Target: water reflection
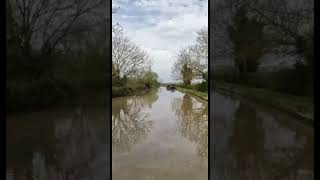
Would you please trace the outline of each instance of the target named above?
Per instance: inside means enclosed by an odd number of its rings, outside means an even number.
[[[188,94],[185,94],[182,99],[180,98],[175,99],[172,104],[172,107],[175,111],[178,118],[178,124],[179,122],[178,130],[183,136],[187,138],[191,141],[197,143],[197,149],[199,156],[208,158],[208,103],[204,101],[197,100],[193,97]]]
[[[129,151],[132,146],[140,141],[145,138],[150,130],[152,123],[150,120],[147,120],[148,114],[145,110],[146,107],[151,108],[153,103],[158,99],[157,90],[153,90],[148,96],[136,96],[128,98],[119,98],[115,101],[113,101],[112,106],[112,150],[118,152],[125,152]]]
[[[270,109],[251,103],[214,93],[212,100],[212,112],[211,116],[214,120],[212,124],[212,144],[211,144],[213,166],[211,172],[211,177],[218,179],[272,179],[276,180],[289,179],[313,179],[313,129],[298,123],[296,119],[275,110]]]
[[[157,91],[141,96],[117,98],[112,99],[113,109],[113,142],[112,165],[112,175],[113,179],[125,180],[160,179],[181,179],[188,180],[199,179],[203,180],[208,179],[207,155],[208,155],[207,136],[208,132],[207,127],[207,102],[203,102],[195,99],[178,91],[173,92],[169,91],[164,87],[160,87]]]
[[[108,178],[108,170],[109,168],[107,142],[108,144],[107,131],[106,114],[103,108],[99,108],[81,107],[76,110],[54,111],[32,113],[16,116],[7,117],[7,179],[21,179],[44,180],[61,180],[104,179]]]
[[[141,138],[145,137],[148,132],[152,122],[146,120],[147,114],[141,111],[142,108],[136,97],[129,100],[125,100],[126,104],[123,109],[119,109],[119,113],[113,114],[112,117],[112,139],[113,147],[112,145],[113,150],[120,152],[124,152],[129,150],[131,146],[138,142]]]

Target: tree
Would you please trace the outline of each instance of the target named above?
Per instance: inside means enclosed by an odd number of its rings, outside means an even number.
[[[193,78],[193,73],[192,68],[187,65],[188,64],[183,64],[183,66],[181,70],[182,78],[183,76],[183,81],[185,85],[190,85]]]
[[[197,32],[196,45],[197,43],[198,49],[199,50],[201,55],[202,55],[202,58],[206,60],[207,63],[208,57],[208,45],[209,39],[208,34],[208,30],[207,28],[203,28]]]
[[[191,66],[191,56],[187,49],[181,49],[179,53],[175,62],[173,66],[172,73],[175,77],[177,80],[181,80],[185,83],[183,84],[189,85],[194,78],[194,74],[192,69]]]
[[[97,25],[101,23],[106,19],[102,11],[100,11],[104,6],[106,1],[100,0],[79,0],[75,1],[71,0],[7,0],[8,7],[12,12],[12,16],[17,23],[19,30],[19,36],[21,40],[21,47],[24,54],[29,55],[32,49],[37,48],[41,50],[42,54],[50,55],[55,48],[62,46],[62,41],[73,34],[84,32],[94,28]]]
[[[233,56],[235,64],[238,69],[240,73],[246,74],[248,72],[256,72],[259,65],[259,58],[263,56],[267,49],[269,45],[264,32],[264,24],[258,21],[254,18],[249,16],[248,9],[244,5],[240,5],[237,9],[232,19],[233,24],[228,27],[229,36],[233,46]]]
[[[273,0],[271,1],[263,1],[259,3],[255,4],[248,4],[249,9],[259,20],[265,24],[272,39],[276,52],[280,54],[287,55],[299,55],[304,58],[306,66],[313,66],[313,53],[314,31],[314,0],[296,0],[292,1],[286,0]]]
[[[158,85],[158,77],[157,73],[154,72],[150,70],[146,71],[148,72],[145,72],[143,79],[147,88],[150,88]]]
[[[208,49],[205,49],[208,47],[204,47],[199,44],[197,44],[189,46],[187,50],[190,56],[190,61],[189,66],[192,68],[194,76],[198,79],[201,79],[206,80],[208,75]]]
[[[193,79],[202,79],[206,81],[207,81],[208,77],[208,30],[205,28],[203,28],[197,32],[198,36],[197,36],[195,44],[191,45],[188,47],[184,49],[180,50],[180,51],[177,57],[172,70],[172,74],[174,75],[177,80],[182,80],[186,84],[190,84]]]
[[[118,80],[125,80],[129,77],[134,75],[134,74],[144,70],[146,67],[150,65],[149,63],[150,61],[149,56],[146,51],[143,50],[133,42],[127,37],[123,35],[119,34],[115,34],[113,37],[112,42],[112,61],[114,70],[115,78]]]

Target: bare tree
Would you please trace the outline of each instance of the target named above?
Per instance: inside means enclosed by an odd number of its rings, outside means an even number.
[[[112,35],[115,36],[123,35],[124,34],[123,29],[123,28],[119,23],[115,23],[113,24],[112,25]],[[115,8],[112,8],[112,14],[114,14],[118,12],[119,7]]]
[[[264,25],[264,31],[269,37],[273,47],[273,50],[279,55],[299,55],[305,58],[311,65],[313,56],[314,21],[314,0],[233,0],[227,0],[223,1],[219,0],[214,0],[212,4],[213,9],[212,12],[212,20],[211,25],[212,33],[211,37],[213,41],[212,45],[213,59],[225,58],[226,57],[230,58],[232,56],[233,45],[227,32],[228,32],[227,27],[232,26],[232,17],[234,17],[239,7],[245,7],[248,11],[248,17],[256,20]]]
[[[208,45],[209,39],[208,34],[208,30],[207,28],[203,28],[197,32],[198,35],[196,41],[198,48],[198,49],[200,52],[202,56],[202,58],[207,59],[208,59]]]
[[[28,54],[34,48],[39,48],[43,54],[49,54],[56,48],[57,48],[66,37],[76,33],[83,32],[93,28],[98,24],[102,23],[106,19],[105,12],[102,11],[106,2],[103,0],[8,0],[7,3],[12,12],[12,16],[18,25],[21,42],[21,46],[24,52]]]
[[[305,59],[308,65],[313,65],[313,52],[314,30],[314,0],[272,0],[270,1],[262,1],[256,4],[248,4],[250,11],[266,25],[267,31],[271,36],[274,43],[275,48],[279,54],[290,55],[299,55]]]
[[[191,55],[191,64],[190,64],[193,69],[195,73],[195,74],[198,78],[207,79],[208,71],[208,40],[209,42],[208,34],[208,30],[207,28],[203,28],[197,32],[198,34],[197,39],[195,44],[190,46],[189,48],[189,52]]]
[[[145,69],[145,68],[150,66],[150,61],[149,56],[146,51],[143,50],[133,42],[127,37],[126,36],[117,34],[117,35],[113,36],[112,43],[112,56],[113,70],[114,74],[118,80],[124,80],[129,77],[134,75],[136,73]]]
[[[196,78],[197,79],[202,79],[206,80],[208,75],[208,32],[206,28],[204,28],[197,32],[198,34],[196,41],[196,43],[184,49],[181,49],[179,53],[176,58],[176,62],[174,64],[172,71],[173,76],[178,80],[182,80],[186,83],[187,81],[187,84]]]

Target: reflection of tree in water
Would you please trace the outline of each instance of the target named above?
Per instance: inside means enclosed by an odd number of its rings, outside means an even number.
[[[108,153],[107,144],[107,138],[105,129],[107,128],[105,121],[105,116],[104,109],[81,108],[76,111],[68,118],[64,118],[56,120],[55,131],[56,140],[55,157],[58,160],[56,166],[56,174],[60,174],[61,179],[102,179],[106,178],[106,174],[103,174],[108,163],[106,158]],[[55,177],[53,173],[47,169],[50,178]]]
[[[288,179],[299,179],[302,177],[313,177],[309,174],[301,174],[300,169],[313,169],[313,167],[308,167],[308,166],[312,160],[305,157],[313,157],[312,152],[310,152],[310,145],[311,141],[299,139],[297,139],[296,132],[278,127],[275,120],[270,126],[265,123],[270,123],[271,119],[268,119],[264,116],[260,116],[254,108],[248,104],[241,103],[236,113],[233,128],[233,134],[229,140],[229,145],[228,149],[232,156],[232,161],[228,162],[229,172],[233,171],[227,176],[235,176],[241,179],[273,179],[277,180]],[[275,114],[274,118],[278,118]],[[306,163],[303,166],[302,163]],[[280,138],[281,140],[276,140]]]
[[[69,122],[64,120],[60,126],[56,125],[57,149],[57,155],[60,159],[61,166],[68,176],[71,176],[75,179],[102,179],[107,177],[103,173],[107,167],[108,162],[106,160],[107,155],[108,151],[107,146],[107,135],[106,131],[107,125],[106,125],[104,109],[98,110],[94,109],[81,109],[75,113]]]
[[[113,151],[120,152],[124,152],[128,151],[131,147],[145,137],[148,133],[151,125],[151,121],[147,121],[147,114],[145,111],[146,106],[150,108],[154,102],[158,99],[157,91],[153,91],[148,94],[144,96],[137,96],[129,98],[123,98],[113,101],[112,127],[112,147]]]
[[[49,155],[54,154],[54,144],[55,140],[53,126],[55,124],[50,121],[42,121],[44,120],[35,121],[33,115],[24,115],[13,118],[9,118],[7,122],[7,157],[7,179],[33,179],[31,169],[35,151],[39,152],[47,157],[47,162],[51,163],[55,163],[54,159]],[[42,113],[39,118],[43,117]]]
[[[263,159],[264,141],[264,130],[262,126],[262,119],[258,118],[256,113],[254,109],[252,109],[249,105],[245,105],[241,102],[236,112],[235,116],[236,116],[233,126],[233,134],[230,138],[229,144],[231,152],[235,161],[235,165],[238,170],[242,173],[248,173],[250,170],[258,172],[262,169],[257,165],[262,163]],[[258,178],[257,176],[252,178]]]
[[[143,96],[139,96],[140,101],[142,105],[144,105],[142,104],[148,105],[149,108],[152,108],[152,104],[157,101],[159,97],[158,96],[158,89],[156,88],[157,89],[152,89],[148,94]]]
[[[202,157],[206,157],[207,159],[208,153],[208,106],[207,102],[202,101],[198,101],[186,93],[182,99],[174,99],[172,106],[174,110],[175,110],[179,120],[179,131],[183,136],[188,138],[191,141],[197,143],[197,148],[198,154]]]
[[[120,111],[127,106],[128,100],[135,98],[137,99],[136,104],[140,106],[143,108],[147,107],[151,108],[153,103],[158,100],[158,93],[157,95],[158,89],[152,89],[148,94],[141,96],[128,97],[124,97],[116,98],[112,100],[112,115],[116,117],[117,117],[120,115]]]
[[[77,111],[70,114],[64,112],[54,113],[50,112],[43,116],[32,116],[32,118],[37,120],[33,122],[32,126],[36,126],[41,132],[39,133],[27,132],[33,136],[26,136],[26,138],[32,139],[36,138],[36,143],[41,145],[41,148],[37,148],[32,144],[24,144],[23,149],[28,149],[31,153],[32,159],[28,160],[29,164],[24,167],[26,174],[22,176],[14,172],[16,168],[13,169],[13,173],[8,172],[8,176],[13,179],[52,180],[71,180],[94,179],[92,180],[107,179],[107,174],[106,169],[108,164],[107,159],[108,151],[107,146],[106,123],[106,115],[104,109],[90,109],[82,108]],[[50,128],[44,129],[47,125],[43,127],[42,123],[50,125]],[[50,149],[43,149],[47,147]]]

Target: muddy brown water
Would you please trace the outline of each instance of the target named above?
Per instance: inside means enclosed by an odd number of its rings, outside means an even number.
[[[109,179],[109,173],[112,173],[112,178],[116,180],[151,180],[166,179],[196,180],[208,179],[208,153],[211,161],[210,170],[210,178],[224,180],[295,180],[312,179],[314,175],[313,128],[300,123],[295,118],[276,110],[226,95],[212,92],[210,102],[210,138],[208,138],[208,102],[177,91],[171,92],[162,87],[146,95],[116,98],[112,99],[112,128],[109,127],[108,109],[103,106],[97,106],[79,107],[12,115],[7,116],[7,165],[6,169],[7,179],[58,180],[101,180]],[[109,149],[111,134],[112,130],[112,150]],[[108,172],[110,168],[110,161],[112,161],[112,172]],[[208,149],[208,139],[210,139],[210,153]],[[112,151],[112,159],[110,160],[110,151]]]
[[[144,96],[113,98],[112,104],[112,178],[116,180],[158,180],[162,179],[171,180],[208,180],[208,102],[177,91],[169,91],[162,87]]]

